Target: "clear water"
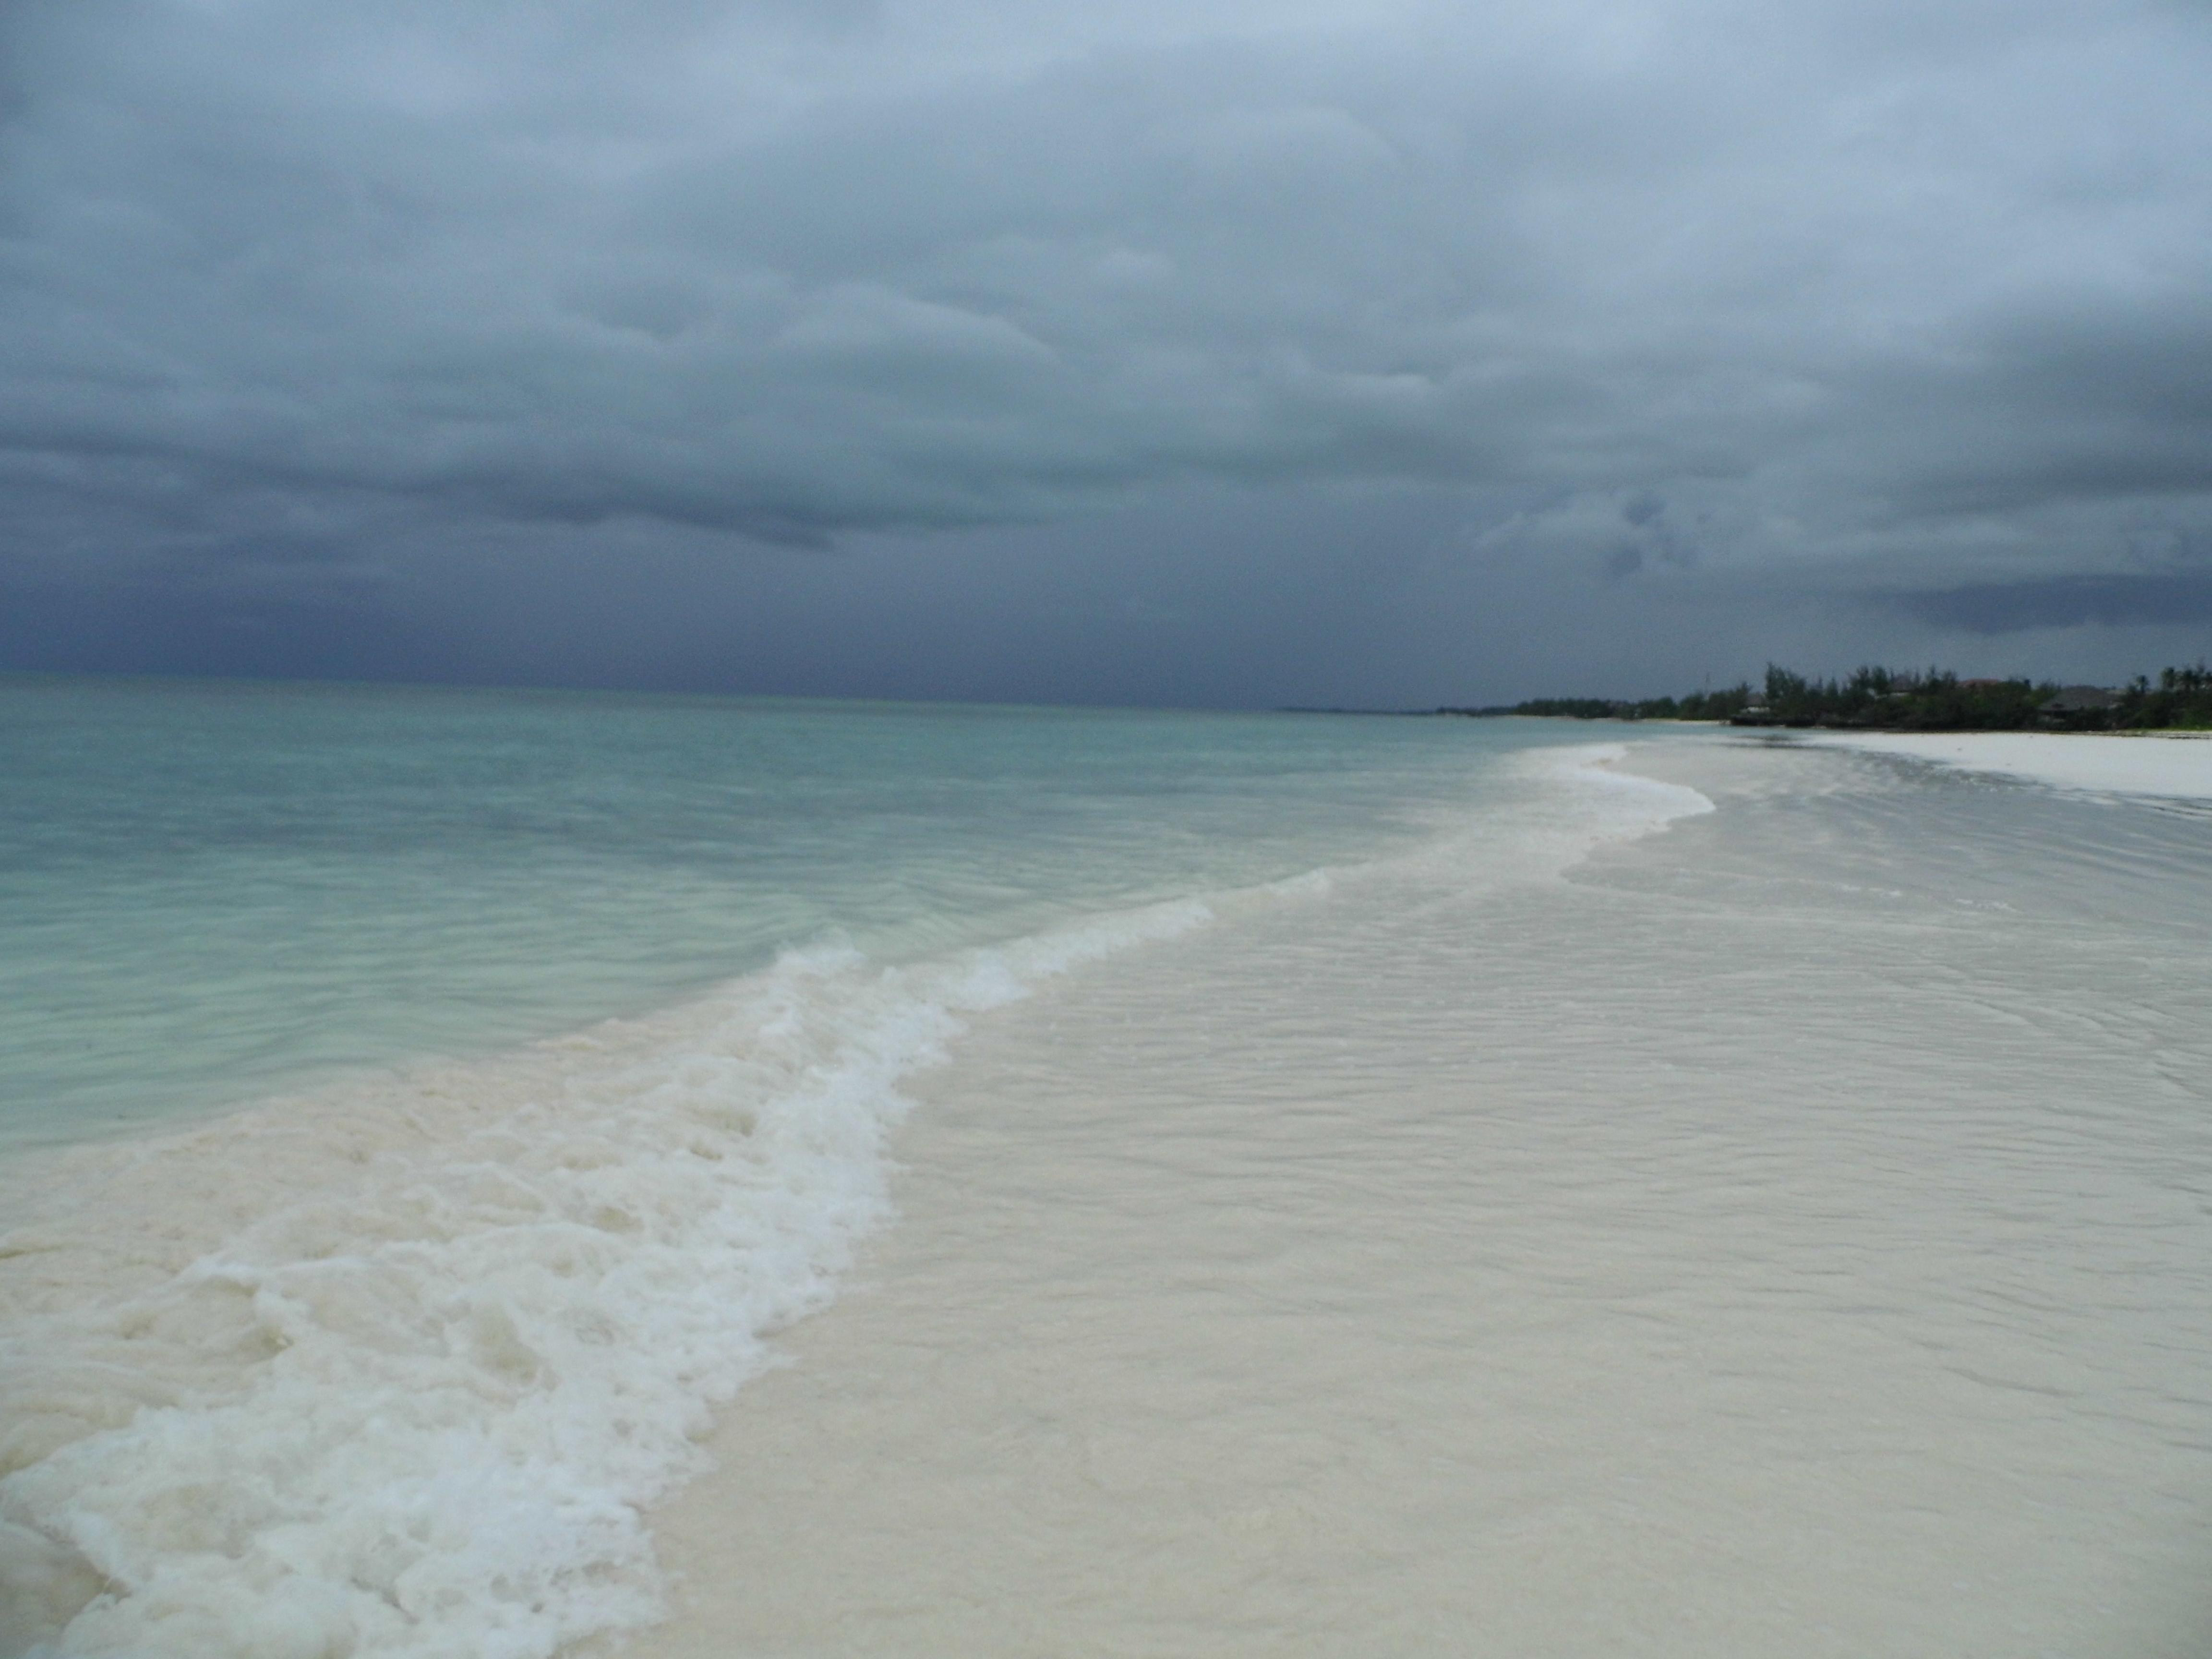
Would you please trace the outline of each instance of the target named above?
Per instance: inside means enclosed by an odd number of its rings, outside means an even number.
[[[355,1655],[359,1659],[526,1659],[652,1621],[666,1604],[647,1512],[700,1468],[706,1415],[771,1364],[770,1335],[829,1304],[859,1242],[891,1218],[890,1146],[912,1076],[943,1061],[977,1018],[1088,963],[1271,909],[1322,903],[1338,878],[1388,856],[1442,860],[1468,880],[1554,871],[1616,818],[1632,829],[1698,799],[1515,752],[1559,742],[1559,727],[1458,721],[905,708],[233,685],[33,684],[7,688],[1,981],[11,1147],[0,1164],[0,1655]]]
[[[1406,859],[1340,881],[1328,902],[1273,911],[1101,963],[979,1029],[917,1087],[921,1105],[899,1139],[901,1221],[872,1249],[864,1284],[788,1339],[795,1364],[750,1387],[718,1431],[716,1462],[658,1525],[690,1606],[629,1649],[635,1659],[901,1653],[1015,1659],[1045,1651],[1357,1659],[1480,1653],[1522,1659],[2202,1659],[2212,1648],[2212,821],[2164,804],[2111,801],[1880,757],[1712,740],[1631,746],[1624,768],[1696,787],[1717,809],[1599,849],[1558,881],[1495,885],[1453,861]]]
[[[1480,793],[1485,757],[1559,737],[1529,723],[937,707],[214,683],[34,680],[0,685],[0,1146],[108,1133],[344,1073],[433,1055],[477,1054],[611,1014],[636,1012],[764,964],[781,949],[839,937],[888,962],[1030,932],[1057,919],[1280,877],[1407,840]]]
[[[47,1012],[10,1042],[50,1079],[0,1166],[0,1656],[548,1659],[634,1636],[637,1653],[1025,1652],[1073,1639],[1135,1650],[1911,1655],[2201,1654],[2208,1429],[2207,820],[2187,805],[2118,804],[1872,757],[1692,741],[1516,754],[1613,734],[1571,725],[893,708],[272,688],[18,687],[8,908],[15,991]],[[870,1235],[869,1292],[827,1309]]]

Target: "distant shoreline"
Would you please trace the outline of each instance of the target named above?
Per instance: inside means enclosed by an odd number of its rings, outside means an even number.
[[[2026,678],[1964,678],[1947,670],[1904,671],[1863,665],[1844,679],[1808,678],[1771,663],[1759,688],[1746,681],[1723,690],[1633,701],[1583,697],[1538,698],[1511,705],[1438,708],[1435,713],[1473,717],[1518,716],[1635,721],[1655,719],[1730,724],[1738,726],[1890,732],[2117,732],[2212,729],[2212,668],[2201,661],[2192,667],[2166,667],[2155,680],[2140,675],[2124,687],[2068,684]]]
[[[2212,801],[2212,745],[2191,742],[2115,744],[2088,739],[2123,737],[2209,738],[2212,733],[2203,731],[2151,731],[2141,732],[2027,732],[1917,733],[1812,732],[1797,740],[1809,745],[1898,756],[1961,770],[2002,775],[2062,788],[2100,794],[2145,796],[2171,801]]]
[[[1281,706],[1271,711],[1277,714],[1381,718],[1513,718],[1580,722],[1610,720],[1624,723],[1719,726],[1811,732],[1818,733],[1909,736],[1916,733],[1965,736],[2000,733],[2024,737],[2086,737],[2197,740],[2212,739],[2212,726],[2142,726],[2094,728],[2076,731],[1970,726],[1937,728],[1875,726],[1844,726],[1804,721],[1766,720],[1732,720],[1713,717],[1534,713],[1514,708],[1448,708],[1400,709]]]
[[[2108,727],[2076,731],[1972,726],[1928,728],[1871,726],[1849,727],[1808,722],[1717,720],[1712,718],[1591,716],[1522,714],[1517,711],[1438,710],[1405,713],[1484,718],[1509,714],[1515,718],[1583,721],[1607,718],[1626,723],[1718,726],[1800,732],[1828,736],[1953,736],[2002,735],[2036,738],[2078,737],[2191,740],[2212,740],[2212,727]],[[1395,713],[1400,711],[1297,711],[1283,712],[1346,712]]]

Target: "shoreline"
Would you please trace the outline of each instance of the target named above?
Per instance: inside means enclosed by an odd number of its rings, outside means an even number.
[[[1964,770],[2015,777],[2069,790],[2175,799],[2212,800],[2212,743],[2201,742],[2212,733],[2166,732],[2065,733],[2048,732],[1865,733],[1820,730],[1791,732],[1786,740],[1812,747],[1840,748],[1896,755]],[[2114,744],[2116,738],[2167,740]]]
[[[1707,793],[1720,811],[1599,849],[1562,878],[1489,890],[1434,867],[1415,879],[1340,884],[1312,906],[1091,969],[992,1020],[925,1080],[900,1146],[899,1224],[871,1243],[842,1302],[784,1339],[792,1358],[722,1414],[708,1445],[718,1466],[652,1518],[682,1589],[678,1616],[635,1638],[636,1659],[713,1659],[737,1646],[813,1659],[858,1651],[1375,1656],[1488,1647],[1538,1659],[1626,1650],[1700,1659],[1775,1654],[1996,1659],[2029,1647],[2188,1659],[2200,1638],[2212,1412],[2191,1379],[2212,1356],[2183,1311],[2211,1291],[2212,1221],[2171,1183],[2208,1154],[2203,1091],[2174,1081],[2212,1073],[2200,1008],[2201,935],[2094,931],[2046,907],[2039,869],[1993,870],[1918,819],[1988,808],[1815,746],[1642,744],[1622,769]],[[2073,804],[2059,799],[2038,856],[2069,868]],[[2077,1018],[2040,1018],[2063,989]]]
[[[1821,744],[1656,738],[1528,751],[1559,783],[1407,853],[1164,908],[888,973],[829,951],[681,1008],[533,1046],[501,1081],[465,1065],[413,1076],[386,1124],[269,1114],[187,1131],[206,1168],[115,1160],[130,1190],[68,1224],[125,1277],[104,1312],[68,1284],[68,1240],[13,1239],[50,1316],[116,1328],[40,1383],[47,1410],[84,1411],[151,1342],[175,1352],[128,1445],[106,1448],[94,1504],[149,1504],[130,1549],[194,1551],[167,1484],[207,1461],[298,1537],[401,1536],[349,1507],[442,1491],[421,1560],[349,1619],[465,1593],[495,1543],[506,1589],[438,1639],[529,1644],[561,1595],[607,1597],[564,1653],[714,1659],[744,1639],[796,1659],[881,1648],[1024,1659],[1039,1650],[1399,1655],[1492,1638],[1531,1658],[1618,1648],[1662,1612],[1682,1659],[1805,1650],[1809,1607],[1864,1653],[1978,1655],[1936,1608],[1948,1572],[2043,1612],[2182,1579],[2157,1516],[2194,1454],[2107,1467],[2031,1415],[2058,1352],[2009,1310],[2083,1302],[2104,1282],[2008,1218],[2085,1203],[2155,1263],[2142,1305],[2212,1294],[2174,1261],[2212,1261],[2201,1214],[2143,1235],[2126,1109],[2212,1067],[2188,992],[2204,980],[2201,933],[2174,940],[2164,893],[2146,933],[2085,933],[1997,868],[1919,869],[1964,832],[1924,840],[1915,814],[1973,812],[1988,799]],[[337,1617],[305,1589],[279,1604],[210,1558],[162,1592],[228,1608],[208,1642],[167,1641],[182,1659]],[[2083,1491],[2125,1476],[2150,1496],[2088,1513],[2112,1533],[2022,1527],[1994,1469],[2048,1464]],[[377,1460],[412,1414],[494,1407],[490,1456],[472,1476]],[[1894,1431],[1836,1402],[1838,1382],[1943,1431],[1898,1454],[1915,1468],[1978,1443],[1989,1468],[1937,1490],[1896,1484]],[[33,1506],[76,1498],[36,1479],[4,1492],[0,1565],[61,1607],[90,1591],[10,1534]],[[2125,1342],[2064,1386],[2094,1401],[2169,1381]],[[1815,1516],[1873,1577],[1795,1578]],[[1960,1364],[2029,1381],[2020,1400],[1928,1370],[1929,1344],[1966,1341]],[[558,1514],[597,1528],[599,1558],[533,1559]],[[1833,836],[1831,799],[1875,817],[1875,853]],[[398,1626],[361,1624],[362,1652],[424,1653]],[[1897,1545],[1873,1524],[1899,1502],[1936,1521]],[[2119,1079],[2089,1139],[2060,1110]],[[769,1206],[750,1221],[712,1194],[729,1173]],[[2046,813],[2099,834],[2119,820],[2054,796]],[[270,1209],[289,1172],[344,1179]],[[1808,1463],[1792,1424],[1857,1450]],[[679,1580],[676,1620],[648,1624],[664,1568]],[[2212,1428],[2179,1405],[2165,1413],[2185,1449]],[[233,1389],[234,1362],[289,1389]],[[607,1480],[565,1460],[612,1447]],[[2045,1022],[2056,987],[2082,1019]],[[1807,1297],[1818,1320],[1772,1324]],[[359,1400],[316,1390],[371,1377]]]
[[[777,1365],[775,1336],[833,1303],[857,1243],[888,1219],[889,1137],[910,1107],[910,1090],[979,1019],[1101,959],[1148,951],[1216,921],[1304,907],[1330,888],[1328,873],[1307,874],[1081,915],[1017,938],[890,966],[848,946],[817,945],[660,1012],[592,1025],[479,1060],[428,1064],[258,1103],[137,1138],[40,1148],[0,1168],[0,1192],[23,1198],[0,1242],[1,1376],[9,1412],[0,1450],[0,1654],[23,1651],[81,1617],[73,1640],[214,1657],[283,1624],[365,1652],[411,1656],[417,1615],[438,1642],[530,1653],[647,1621],[661,1589],[640,1513],[696,1474],[708,1416]],[[1670,793],[1595,771],[1607,745],[1533,751],[1539,766],[1571,754],[1574,779],[1516,855],[1547,869],[1561,832],[1577,848]],[[1452,857],[1448,841],[1381,857]],[[235,1540],[209,1555],[200,1537],[214,1531]]]

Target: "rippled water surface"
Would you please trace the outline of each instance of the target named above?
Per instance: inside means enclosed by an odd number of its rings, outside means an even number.
[[[10,730],[50,787],[16,808],[10,918],[45,915],[51,949],[10,943],[14,996],[47,1014],[10,1039],[77,1104],[0,1165],[0,1653],[453,1659],[631,1651],[647,1659],[896,1652],[1589,1656],[2200,1659],[2212,1629],[2212,820],[2186,802],[2091,796],[1902,759],[1674,731],[1607,748],[1585,726],[878,708],[379,692],[71,687]],[[90,1101],[163,1119],[162,1133],[82,1139]],[[187,1099],[289,1078],[266,1103],[195,1114]]]
[[[1054,918],[1286,874],[1416,835],[1437,809],[1480,798],[1483,757],[1541,738],[1522,724],[949,708],[237,684],[58,681],[0,684],[0,1143],[94,1133],[358,1067],[425,1055],[475,1054],[610,1013],[641,1010],[833,934],[891,960],[1024,932]]]
[[[663,1526],[692,1607],[641,1654],[1079,1651],[1322,1656],[1653,1654],[1687,1659],[2197,1659],[2212,1644],[2212,826],[2195,814],[1858,755],[1726,744],[1635,747],[1623,765],[1699,788],[1718,809],[1601,850],[1561,880],[1498,884],[1452,859],[1411,860],[1341,881],[1325,903],[1184,936],[1041,991],[922,1081],[898,1228],[881,1240],[861,1289],[793,1337],[798,1366],[762,1380],[714,1443],[721,1467],[679,1498]]]

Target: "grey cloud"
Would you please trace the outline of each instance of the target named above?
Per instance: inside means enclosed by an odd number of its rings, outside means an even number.
[[[2212,623],[2212,574],[2063,577],[2011,584],[1980,584],[1897,597],[1896,603],[1907,612],[1936,624],[1979,635],[1996,635],[2086,624]]]
[[[1040,556],[1074,546],[1051,526],[1200,489],[1267,491],[1447,492],[1468,526],[1450,553],[1534,605],[1539,571],[1645,606],[1757,607],[1751,587],[1871,596],[1893,619],[1986,635],[2014,591],[2114,622],[2152,540],[2212,530],[2212,251],[2202,232],[2212,187],[2211,33],[2203,15],[2156,4],[1750,4],[1607,0],[1568,9],[1441,9],[1408,0],[1199,0],[1103,9],[948,0],[926,22],[883,5],[767,0],[421,0],[364,9],[286,0],[87,0],[0,10],[0,561],[29,577],[288,559],[356,570],[398,540],[592,533],[640,560],[639,524],[812,549],[928,532],[944,550],[1030,526]],[[1154,614],[1203,614],[1170,592]]]
[[[105,8],[106,33],[50,46],[60,79],[11,137],[27,247],[15,264],[9,439],[465,500],[520,514],[660,514],[685,522],[840,528],[989,522],[1080,507],[1176,471],[1631,485],[1690,471],[1752,477],[1791,439],[1822,435],[1821,386],[1850,386],[1836,356],[1906,308],[1940,330],[1971,325],[1978,282],[1950,280],[1971,259],[2018,264],[2001,228],[1965,237],[1938,211],[1897,209],[1899,149],[1937,150],[1905,185],[1947,195],[1975,154],[1868,131],[1879,167],[1857,165],[1826,128],[1866,94],[1848,52],[1811,72],[1791,59],[1831,19],[1760,52],[1733,36],[1725,13],[1618,8],[1644,41],[1612,54],[1540,32],[1486,46],[1487,27],[1379,22],[1319,46],[1298,39],[1082,56],[979,85],[844,84],[764,131],[726,122],[679,73],[682,52],[762,15],[663,5],[617,46],[605,8],[472,8],[337,25],[322,8]],[[1903,235],[1942,269],[1897,290],[1852,239]],[[1955,35],[1903,54],[1928,86],[1899,119],[1935,99],[1966,49]],[[2054,52],[2085,27],[2060,11],[1988,49]],[[2000,416],[2038,402],[2017,367],[1992,378]],[[1974,183],[2033,198],[2039,183],[2001,165]]]

